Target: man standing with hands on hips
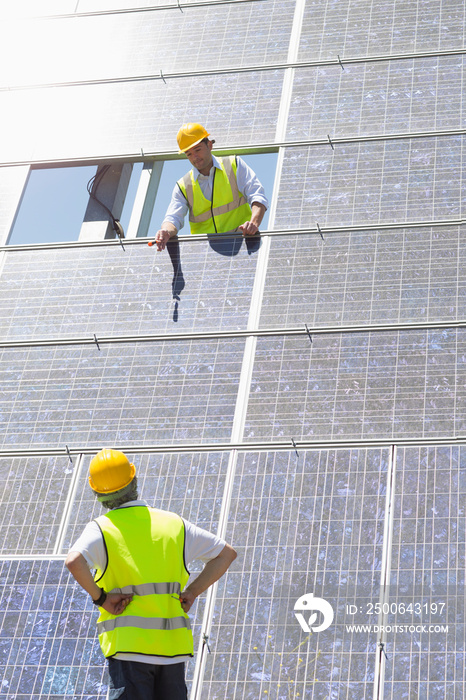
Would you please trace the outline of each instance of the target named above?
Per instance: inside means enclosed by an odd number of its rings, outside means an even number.
[[[196,598],[223,575],[236,557],[236,551],[222,539],[184,520],[176,514],[149,507],[146,502],[138,498],[136,470],[123,453],[112,449],[102,449],[90,462],[89,483],[97,498],[109,512],[89,523],[68,554],[65,564],[82,588],[89,593],[100,614],[97,625],[101,649],[107,659],[110,679],[108,700],[188,700],[184,675],[184,662],[193,656],[193,640],[187,613]],[[188,565],[195,558],[206,563],[200,575],[187,586],[189,576]]]
[[[161,227],[154,238],[158,250],[163,250],[168,242],[183,226],[185,215],[189,212],[191,234],[213,234],[240,231],[247,237],[256,234],[268,206],[268,202],[263,187],[252,169],[238,156],[217,157],[212,154],[214,140],[208,138],[210,135],[204,127],[197,123],[186,123],[180,129],[177,136],[179,153],[185,153],[193,168],[175,184],[170,204]]]

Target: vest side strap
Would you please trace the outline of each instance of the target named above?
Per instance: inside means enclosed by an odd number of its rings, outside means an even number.
[[[180,180],[184,185],[185,189],[185,196],[187,200],[190,209],[192,209],[194,201],[194,196],[193,187],[191,179],[191,174],[190,176],[191,171],[187,172]]]
[[[238,189],[236,175],[234,171],[232,165],[232,161],[227,157],[222,159],[222,163],[224,167],[226,175],[227,175],[234,198],[237,199],[241,194]]]

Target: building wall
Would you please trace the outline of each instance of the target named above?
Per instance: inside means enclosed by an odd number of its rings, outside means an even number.
[[[222,152],[277,149],[278,161],[269,227],[256,244],[188,237],[159,255],[141,239],[0,248],[0,359],[0,563],[1,567],[0,700],[58,698],[97,700],[106,696],[106,676],[96,637],[94,607],[64,569],[64,556],[86,522],[100,513],[86,484],[90,456],[106,445],[122,448],[136,464],[144,498],[224,536],[240,554],[217,588],[199,600],[192,616],[198,654],[186,672],[192,700],[222,698],[459,698],[464,696],[465,433],[464,113],[463,109],[465,9],[458,0],[378,2],[374,0],[235,0],[223,2],[139,3],[128,0],[49,1],[2,9],[0,99],[3,127],[0,137],[0,239],[5,245],[30,166],[176,158],[175,133],[185,120],[205,123]],[[305,632],[295,615],[294,604],[306,594],[325,599],[334,609],[333,623],[323,632]],[[351,623],[391,627],[351,630]]]

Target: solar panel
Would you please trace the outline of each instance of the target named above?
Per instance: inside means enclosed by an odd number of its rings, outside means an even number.
[[[372,691],[375,643],[368,634],[350,634],[346,628],[348,618],[344,609],[358,595],[370,600],[379,594],[387,460],[388,450],[332,451],[270,453],[240,455],[233,492],[227,538],[237,546],[239,556],[220,584],[211,637],[212,654],[207,656],[205,691],[209,697],[221,696],[240,698],[269,696],[277,698],[332,695],[340,697],[364,697]],[[301,597],[312,594],[326,600],[334,609],[334,624],[318,634],[303,630],[294,613],[295,604]]]
[[[201,241],[184,241],[170,246],[170,252],[157,253],[146,245],[127,245],[125,252],[119,247],[109,247],[37,250],[27,261],[23,251],[8,251],[4,277],[10,293],[0,301],[0,328],[4,339],[70,338],[155,334],[214,331],[220,329],[242,329],[246,327],[258,252],[251,252],[241,240],[230,238],[220,246],[216,243],[200,245]]]
[[[419,693],[429,697],[461,693],[464,686],[464,668],[456,662],[458,652],[464,646],[464,587],[463,582],[464,532],[464,447],[399,448],[396,468],[396,502],[394,520],[390,593],[390,613],[386,620],[394,629],[387,643],[385,691],[394,697]]]
[[[285,152],[275,224],[276,228],[316,229],[316,221],[321,227],[364,226],[375,228],[381,224],[405,224],[410,222],[455,221],[460,215],[461,190],[460,181],[451,178],[451,173],[461,160],[462,136],[452,135],[443,137],[351,143],[309,147],[288,147]],[[438,164],[434,170],[434,161]]]
[[[462,370],[456,359],[456,348],[463,334],[463,330],[446,330],[331,334],[314,338],[311,345],[307,336],[258,340],[245,433],[246,439],[255,441],[287,439],[303,440],[381,438],[446,437],[463,427],[462,397],[463,392]]]
[[[6,349],[0,355],[0,381],[2,385],[4,414],[0,429],[0,441],[3,446],[31,447],[50,442],[72,446],[85,442],[91,444],[167,444],[197,442],[221,442],[230,438],[244,339],[213,340],[175,343],[125,343],[108,346],[79,346],[42,348]]]
[[[2,505],[0,520],[0,556],[9,556],[50,555],[54,553],[55,546],[60,530],[61,523],[71,485],[73,470],[68,458],[64,457],[4,458],[0,460],[0,501]]]
[[[464,307],[462,302],[464,246],[461,225],[380,230],[352,231],[344,233],[331,232],[322,240],[318,233],[273,238],[262,305],[261,326],[269,328],[286,327],[346,326],[368,324],[388,324],[457,321],[464,317]]]

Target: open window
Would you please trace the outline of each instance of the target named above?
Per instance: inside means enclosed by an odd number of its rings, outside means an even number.
[[[8,245],[27,245],[82,241],[92,241],[114,238],[121,234],[114,221],[119,223],[125,238],[153,237],[163,221],[175,184],[191,167],[187,158],[173,160],[127,163],[120,163],[31,168],[23,192],[7,242]],[[277,159],[277,152],[249,154],[242,156],[255,172],[262,183],[270,202],[272,197]],[[270,211],[266,211],[261,230],[267,230]],[[190,233],[187,216],[184,227],[178,234],[183,235]]]

